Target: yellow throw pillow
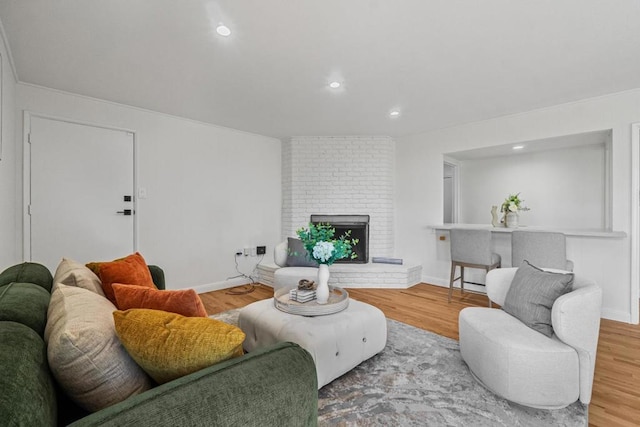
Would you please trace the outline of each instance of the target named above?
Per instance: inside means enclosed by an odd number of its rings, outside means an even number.
[[[213,319],[197,317],[185,317],[178,314],[158,310],[144,309],[131,309],[124,311],[115,311],[113,315],[117,335],[133,359],[159,384],[164,383],[220,362],[243,354],[242,344],[246,335],[237,327]]]

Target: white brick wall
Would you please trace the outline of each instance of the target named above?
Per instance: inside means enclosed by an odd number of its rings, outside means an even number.
[[[394,256],[394,189],[395,141],[389,137],[351,137],[294,137],[283,143],[282,155],[283,179],[282,237],[294,236],[297,229],[308,224],[311,214],[370,214],[370,233],[369,256]]]

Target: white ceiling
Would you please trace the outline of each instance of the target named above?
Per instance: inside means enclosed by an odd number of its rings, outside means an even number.
[[[445,154],[445,156],[455,160],[474,160],[506,156],[521,155],[544,151],[557,150],[578,147],[583,147],[589,145],[600,145],[604,146],[611,141],[612,129],[596,131],[567,135],[559,136],[531,141],[520,141],[508,144],[484,147],[476,149],[454,152]],[[512,147],[520,147],[518,150]]]
[[[0,16],[20,81],[94,97],[274,137],[301,135],[406,135],[640,87],[640,0],[483,0],[125,0],[0,0]],[[228,39],[218,36],[213,29],[222,21],[234,31]],[[327,82],[336,79],[345,82],[340,90],[328,89]],[[403,114],[392,120],[387,113],[397,107]]]

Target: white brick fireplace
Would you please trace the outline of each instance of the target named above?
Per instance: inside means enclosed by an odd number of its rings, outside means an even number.
[[[369,257],[394,257],[394,187],[395,165],[395,141],[387,136],[351,136],[346,137],[294,137],[282,144],[282,238],[294,236],[297,229],[308,225],[311,214],[332,215],[370,215],[369,232]],[[421,268],[417,266],[378,264],[335,264],[331,266],[331,283],[347,287],[387,287],[406,288],[420,281]],[[259,272],[261,281],[270,284],[273,271],[261,266]]]
[[[369,252],[370,256],[393,256],[394,248],[394,187],[395,143],[390,137],[295,137],[283,143],[282,154],[282,186],[283,198],[282,221],[282,237],[294,236],[297,229],[308,224],[311,214],[351,214],[370,215],[370,231]]]

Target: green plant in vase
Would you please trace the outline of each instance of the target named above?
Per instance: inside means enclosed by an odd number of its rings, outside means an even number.
[[[316,261],[320,264],[332,265],[336,260],[347,258],[353,259],[357,258],[357,254],[352,250],[353,246],[357,244],[359,240],[351,238],[351,230],[347,231],[340,238],[335,238],[335,228],[328,224],[321,223],[317,224],[309,223],[308,228],[299,228],[296,233],[302,242],[310,258]]]
[[[347,258],[353,259],[357,258],[357,254],[353,251],[353,247],[357,244],[359,240],[351,237],[351,229],[338,238],[335,238],[335,228],[328,224],[321,223],[317,224],[309,223],[308,228],[300,228],[296,232],[307,252],[309,258],[315,260],[319,264],[317,285],[316,292],[316,301],[319,305],[328,303],[329,291],[328,283],[329,277],[329,271],[328,266],[333,264],[336,260]]]
[[[518,226],[518,211],[527,211],[530,209],[523,205],[524,200],[520,198],[520,193],[515,194],[510,194],[504,201],[501,206],[501,211],[503,214],[501,221],[506,227],[514,227],[514,228]]]

